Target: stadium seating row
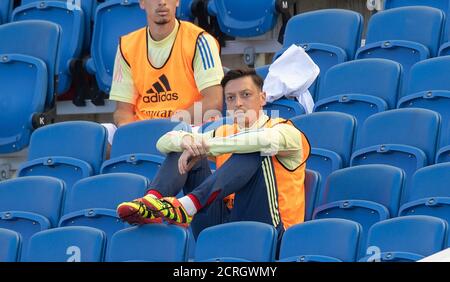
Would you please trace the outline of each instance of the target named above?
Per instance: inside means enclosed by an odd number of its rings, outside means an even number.
[[[436,31],[443,17],[442,12],[433,8],[421,7],[407,7],[385,11],[374,16],[371,20],[366,41],[371,51],[361,49],[357,51],[361,35],[362,25],[362,17],[356,12],[331,9],[297,15],[290,20],[286,30],[285,47],[291,44],[302,44],[321,67],[322,73],[315,95],[317,102],[315,111],[341,111],[356,115],[358,131],[366,117],[374,113],[393,108],[417,106],[436,110],[442,115],[447,114],[448,94],[441,91],[444,83],[437,78],[447,77],[441,70],[445,70],[446,58],[417,65],[409,74],[407,63],[417,62],[407,59],[402,63],[404,54],[418,54],[419,52],[408,47],[408,52],[399,47],[392,48],[392,39],[418,44],[433,54],[438,47],[440,32]],[[12,20],[17,21],[43,18],[57,23],[57,26],[47,22],[18,22],[0,26],[1,38],[10,38],[0,43],[2,81],[8,90],[5,95],[9,105],[16,105],[1,111],[11,116],[21,116],[5,126],[7,129],[2,137],[0,152],[5,153],[21,150],[28,145],[30,133],[35,124],[30,124],[30,117],[51,107],[54,100],[54,93],[63,93],[70,85],[70,75],[74,62],[82,50],[82,44],[78,44],[82,34],[82,10],[70,9],[65,2],[32,2],[19,7],[12,13]],[[94,37],[92,45],[92,58],[85,63],[89,71],[97,74],[97,80],[102,90],[108,92],[111,80],[115,50],[118,36],[145,24],[145,18],[137,2],[109,0],[98,6],[96,14],[99,19],[94,29]],[[398,37],[389,23],[405,15],[416,18],[416,13],[432,19],[434,14],[438,23],[430,25],[430,30],[415,29],[398,23]],[[298,103],[282,99],[266,108],[280,110],[282,116],[291,117],[305,112]],[[392,62],[379,60],[357,61],[340,65],[330,69],[330,75],[326,70],[337,63],[352,59],[358,52],[369,57],[383,57],[400,61],[403,71]],[[381,52],[399,53],[398,59],[375,54],[374,49],[381,40],[389,40],[391,48],[384,44]],[[122,12],[134,19],[141,19],[139,22],[128,21],[117,29],[115,25]],[[337,56],[345,59],[321,63],[321,58],[328,60]],[[330,34],[315,31],[323,25]],[[417,86],[422,87],[419,92],[428,91],[418,98]],[[21,74],[21,83],[17,83],[17,73]],[[366,83],[362,83],[361,74],[365,75]],[[449,118],[443,117],[444,128]],[[16,34],[26,34],[30,36],[17,37]],[[34,42],[44,42],[36,48]],[[29,95],[15,95],[11,93],[26,93]],[[426,75],[428,70],[432,70],[433,74]],[[315,42],[312,46],[304,42]],[[342,29],[340,32],[329,27]],[[350,79],[340,79],[344,75]],[[48,72],[42,67],[44,63]],[[385,33],[385,29],[392,33]],[[437,77],[434,81],[428,81]]]
[[[126,173],[114,173],[85,178],[79,181],[72,187],[65,186],[61,180],[52,177],[36,176],[22,177],[0,183],[2,199],[0,201],[0,227],[12,229],[21,233],[25,245],[29,237],[38,231],[60,226],[75,226],[79,225],[96,227],[104,231],[109,239],[114,232],[128,226],[119,220],[115,210],[118,204],[128,200],[140,197],[144,195],[149,186],[149,179],[139,175]],[[307,171],[306,178],[306,190],[308,217],[311,218],[320,177],[314,171]]]
[[[284,38],[283,49],[278,52],[274,59],[292,44],[302,45],[316,63],[320,66],[323,76],[331,66],[353,59],[372,58],[385,58],[400,62],[403,66],[406,75],[415,62],[437,55],[440,43],[448,40],[443,40],[444,13],[439,9],[428,7],[403,7],[382,12],[375,15],[370,19],[365,46],[359,49],[363,24],[362,16],[358,13],[347,10],[331,9],[310,12],[297,15],[288,21]],[[60,46],[52,45],[60,58],[57,68],[49,74],[49,92],[47,99],[47,105],[53,100],[53,93],[61,94],[66,92],[70,86],[73,61],[80,57],[82,49],[86,44],[85,36],[89,36],[90,18],[84,15],[91,13],[96,4],[86,1],[83,9],[75,9],[65,2],[32,0],[15,9],[11,17],[11,21],[32,20],[47,20],[58,24],[62,31]],[[112,78],[114,59],[119,36],[146,25],[145,13],[139,8],[138,0],[109,0],[97,6],[94,19],[93,37],[91,47],[91,58],[84,64],[89,73],[95,74],[99,88],[109,94]],[[224,31],[246,34],[245,27],[256,29],[250,25],[245,25],[238,21],[233,20],[233,16],[240,18],[250,15],[261,16],[253,9],[251,13],[244,12],[252,6],[261,8],[262,18],[247,21],[254,24],[258,21],[262,26],[255,28],[260,32],[267,32],[266,24],[269,28],[276,19],[272,13],[262,13],[269,10],[268,6],[274,6],[274,1],[258,2],[258,6],[251,1],[239,4],[238,8],[234,7],[235,3],[215,0],[209,2],[208,6],[222,16],[223,20],[217,21]],[[320,85],[313,85],[310,91],[316,95]],[[400,21],[405,17],[418,19],[414,21]],[[58,85],[54,86],[53,77],[58,75]],[[180,8],[185,9],[187,4],[182,3]],[[28,54],[23,49],[17,53]],[[56,92],[51,92],[54,87]]]
[[[360,244],[359,258],[366,254],[366,242],[370,228],[376,223],[396,216],[427,215],[441,218],[446,221],[450,220],[450,195],[448,190],[450,162],[422,168],[414,174],[411,187],[405,187],[405,174],[401,169],[386,165],[365,165],[347,168],[335,171],[327,179],[324,186],[319,187],[320,178],[317,173],[307,170],[305,190],[306,190],[306,220],[313,219],[340,218],[355,221],[361,225],[358,232]],[[88,226],[102,230],[110,241],[114,233],[129,226],[119,220],[115,210],[119,203],[142,196],[149,187],[149,180],[139,175],[126,173],[112,173],[85,178],[79,181],[72,187],[65,187],[64,182],[56,178],[40,176],[21,177],[0,183],[0,227],[16,231],[21,234],[23,251],[25,251],[31,237],[37,232],[58,227]]]
[[[328,219],[316,220],[293,226],[286,231],[280,244],[279,262],[349,262],[358,261],[362,262],[383,261],[393,262],[406,261],[416,261],[441,250],[447,247],[448,224],[441,219],[429,216],[409,216],[382,221],[374,225],[369,232],[369,239],[365,247],[369,255],[358,259],[357,252],[361,229],[360,225],[353,221],[342,219]],[[104,231],[90,227],[63,227],[39,232],[32,236],[24,255],[20,258],[21,236],[16,232],[0,228],[0,242],[5,248],[0,249],[0,261],[57,262],[97,262],[101,261],[116,262],[120,261],[135,262],[163,262],[167,261],[178,262],[188,261],[189,233],[181,227],[161,224],[155,224],[124,229],[115,233],[107,247]],[[270,262],[276,260],[277,233],[273,226],[257,222],[234,222],[211,227],[202,231],[196,244],[194,261],[207,262]]]
[[[274,60],[280,56],[284,50],[293,44],[301,45],[321,70],[321,74],[310,90],[316,101],[323,81],[323,77],[332,66],[355,59],[380,58],[392,60],[401,64],[403,68],[403,84],[405,84],[411,67],[418,62],[439,55],[443,56],[447,54],[445,50],[449,35],[443,33],[445,16],[441,10],[435,8],[422,6],[420,7],[406,7],[391,9],[375,14],[370,18],[364,45],[360,47],[361,36],[363,23],[362,16],[358,13],[349,10],[329,9],[314,11],[300,14],[293,17],[289,20],[284,37],[283,49],[274,55]],[[257,68],[261,76],[265,77],[268,71],[269,66]],[[405,17],[413,20],[404,21]],[[441,51],[438,50],[442,43]]]
[[[372,163],[387,163],[404,169],[409,178],[417,169],[431,164],[449,161],[449,149],[450,141],[448,133],[449,122],[441,119],[440,115],[430,110],[410,108],[412,109],[399,109],[378,113],[367,118],[359,133],[355,135],[357,126],[354,118],[347,114],[335,112],[321,112],[292,118],[293,123],[307,135],[313,150],[307,166],[319,172],[324,180],[334,170],[349,166]],[[38,129],[32,135],[27,162],[23,163],[18,172],[18,176],[43,175],[59,177],[69,186],[81,178],[101,173],[118,172],[129,172],[141,174],[151,180],[157,168],[163,161],[163,157],[155,148],[157,139],[166,132],[175,129],[190,131],[189,125],[176,123],[162,119],[139,122],[119,129],[114,138],[110,159],[104,162],[107,132],[102,126],[94,123],[78,121],[55,124]],[[205,128],[209,130],[230,119],[225,119]]]

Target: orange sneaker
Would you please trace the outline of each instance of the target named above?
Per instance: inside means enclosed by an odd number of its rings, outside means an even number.
[[[139,225],[155,223],[162,223],[162,218],[155,216],[153,212],[148,209],[147,204],[145,197],[143,198],[139,198],[134,200],[130,202],[125,202],[118,205],[117,210],[118,215],[123,221],[127,222],[132,225]]]
[[[188,227],[192,220],[194,216],[190,216],[185,209],[178,200],[177,198],[173,197],[167,197],[159,199],[153,197],[147,196],[144,197],[146,206],[153,213],[155,217],[162,217],[169,223],[177,225],[184,227]]]

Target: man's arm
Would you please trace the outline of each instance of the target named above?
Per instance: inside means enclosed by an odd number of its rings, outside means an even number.
[[[193,63],[194,75],[196,85],[203,98],[201,101],[201,111],[196,109],[194,105],[187,109],[191,118],[190,123],[196,125],[200,125],[212,117],[217,115],[221,112],[223,105],[223,97],[222,88],[220,84],[224,75],[218,46],[216,40],[210,35],[206,33],[200,35],[196,43],[196,50]],[[182,114],[175,114],[175,117],[182,117]]]
[[[137,97],[137,92],[134,86],[134,83],[132,79],[131,72],[130,68],[123,58],[120,51],[119,46],[116,54],[114,66],[114,70],[112,84],[110,94],[110,100],[115,100],[117,105],[116,109],[114,113],[114,121],[117,127],[119,127],[134,121],[135,109],[135,101]]]
[[[167,133],[160,137],[156,145],[157,149],[162,153],[166,154],[172,152],[181,152],[184,150],[183,145],[183,139],[187,137],[184,141],[190,140],[198,144],[202,144],[202,140],[206,141],[212,138],[214,131],[210,131],[202,134],[198,133],[193,133],[179,130],[181,131],[172,131]]]
[[[117,101],[117,106],[113,116],[114,118],[114,122],[118,128],[119,127],[135,121],[134,117],[135,115],[134,108],[136,107],[132,104],[130,104],[125,102],[121,102]]]
[[[254,130],[245,131],[226,137],[218,137],[212,138],[206,141],[208,148],[208,154],[214,156],[230,153],[244,153],[261,152],[270,155],[277,155],[278,159],[287,167],[290,169],[296,168],[301,163],[302,145],[300,133],[295,127],[288,124],[279,124],[271,128],[262,128]]]

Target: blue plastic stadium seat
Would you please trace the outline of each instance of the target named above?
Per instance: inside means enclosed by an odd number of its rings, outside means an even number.
[[[449,222],[450,220],[450,191],[449,187],[450,179],[450,163],[443,163],[426,167],[418,170],[414,175],[412,181],[412,185],[405,192],[405,197],[404,204],[400,207],[399,216],[412,215],[428,215],[441,218]]]
[[[245,221],[235,222],[222,224],[207,228],[202,231],[197,239],[195,255],[195,261],[224,262],[269,262],[274,261],[277,242],[277,232],[273,226],[264,223]]]
[[[16,262],[19,257],[20,252],[21,248],[21,238],[20,234],[14,231],[6,229],[0,228],[0,262]]]
[[[83,25],[84,29],[83,33],[84,37],[82,40],[83,42],[83,50],[89,50],[90,46],[91,36],[91,23],[94,18],[94,14],[97,4],[97,0],[82,0],[78,2],[81,4],[81,10],[83,11],[84,15],[83,19],[84,21]],[[53,1],[58,1],[68,3],[68,9],[74,10],[78,7],[74,4],[78,4],[76,0],[68,0],[72,2],[69,2],[66,0],[50,0]],[[47,0],[22,0],[20,4],[24,5],[35,2],[50,2]]]
[[[306,221],[311,220],[313,213],[314,208],[316,201],[317,196],[319,189],[322,180],[320,174],[315,171],[307,169],[305,172],[305,185],[304,183],[305,189],[305,216],[304,220]]]
[[[395,166],[401,168],[405,171],[408,183],[416,170],[434,162],[435,151],[440,125],[440,118],[439,114],[433,111],[425,109],[412,109],[400,109],[392,110],[376,114],[369,117],[362,126],[361,133],[357,136],[355,150],[352,155],[351,162],[352,166],[364,164],[386,164]]]
[[[188,21],[193,22],[194,20],[194,16],[192,13],[191,7],[193,0],[180,0],[179,2],[179,6],[177,7],[176,14],[176,18],[180,20]]]
[[[269,67],[271,66],[268,65],[262,65],[264,66],[257,67],[255,68],[255,72],[264,80],[266,77],[269,71]]]
[[[47,69],[45,64],[42,60],[30,56],[15,54],[5,54],[0,52],[0,84],[3,88],[0,92],[0,129],[0,153],[9,153],[19,151],[28,146],[33,126],[31,119],[33,115],[44,111],[47,89]]]
[[[57,67],[57,60],[60,40],[61,28],[56,24],[45,21],[30,21],[32,20],[5,24],[0,26],[0,38],[3,38],[0,42],[0,54],[17,54],[29,56],[37,58],[45,62],[47,69],[46,99],[45,99],[47,106],[53,101],[55,90],[55,77],[58,72]]]
[[[280,250],[280,262],[354,262],[357,257],[358,246],[361,230],[361,225],[353,221],[342,219],[335,218],[331,219],[324,219],[316,220],[295,225],[287,229],[282,238]]]
[[[190,126],[184,123],[177,122],[173,122],[168,119],[154,119],[131,123],[125,126],[118,128],[114,136],[111,150],[110,159],[104,162],[101,169],[101,173],[128,172],[142,175],[152,180],[157,171],[164,159],[164,155],[157,150],[156,145],[159,138],[166,133],[173,130],[191,131]]]
[[[29,262],[102,262],[104,256],[106,241],[106,237],[103,231],[90,227],[79,226],[81,227],[69,227],[57,228],[40,232],[36,234],[30,239],[30,243],[27,249],[26,254],[22,261]]]
[[[447,42],[447,43],[442,44],[439,50],[439,56],[446,56],[450,55],[450,43]]]
[[[333,172],[328,178],[325,186],[321,189],[314,212],[313,219],[332,218],[341,218],[356,221],[362,225],[361,246],[364,246],[365,239],[370,226],[379,221],[387,219],[397,214],[404,181],[404,172],[400,169],[392,166],[384,165],[363,165],[365,166],[350,167]]]
[[[221,31],[228,35],[238,37],[254,37],[265,33],[273,29],[278,19],[278,13],[276,9],[276,1],[270,0],[248,0],[244,1],[216,0],[210,0],[208,3],[208,13],[213,16],[216,17]]]
[[[114,61],[120,37],[147,25],[146,16],[145,12],[139,7],[139,0],[108,0],[98,6],[96,10],[94,28],[91,47],[91,54],[92,58],[87,61],[86,65],[86,69],[90,74],[95,74],[98,86],[104,93],[109,93],[111,85],[114,66]]]
[[[404,7],[386,10],[378,13],[372,16],[369,22],[366,39],[366,45],[357,50],[356,59],[373,58],[383,58],[393,60],[400,63],[403,66],[404,76],[403,82],[405,83],[409,73],[411,66],[417,62],[437,55],[445,16],[441,10],[435,8],[422,6],[417,6],[413,7]],[[405,21],[405,19],[415,19],[413,20]]]
[[[10,21],[37,20],[46,20],[58,24],[62,30],[61,35],[58,71],[58,82],[56,91],[58,94],[62,94],[69,90],[71,83],[71,75],[70,66],[72,61],[76,58],[80,57],[82,48],[84,27],[83,28],[85,15],[81,9],[74,9],[68,6],[66,2],[44,1],[37,1],[29,4],[20,6],[14,10]]]
[[[411,68],[410,75],[406,89],[406,94],[398,100],[398,108],[423,108],[433,110],[441,115],[441,120],[440,141],[437,148],[438,149],[436,162],[442,162],[445,154],[450,154],[450,147],[444,148],[450,144],[450,119],[450,82],[448,78],[450,75],[450,57],[446,56],[425,60],[416,64]]]
[[[3,0],[1,1],[0,2],[0,24],[2,24],[8,22],[9,20],[12,9],[13,8],[14,0]]]
[[[407,217],[399,217],[387,220],[377,223],[370,229],[366,246],[372,255],[361,258],[360,262],[373,261],[396,262],[407,262],[416,261],[440,251],[445,248],[448,225],[446,221],[438,218],[427,216],[409,216]]]
[[[124,173],[113,173],[115,174],[100,175],[91,177],[78,181],[72,188],[67,190],[63,215],[60,220],[59,226],[88,226],[97,228],[103,230],[109,239],[117,231],[129,226],[122,222],[117,214],[116,209],[120,203],[144,196],[148,188],[148,179],[139,175]]]
[[[305,114],[305,109],[296,99],[292,98],[284,98],[284,97],[269,103],[268,101],[263,108],[266,113],[269,117],[275,118],[280,117],[285,119],[289,119],[293,117]]]
[[[114,234],[109,244],[105,260],[109,262],[132,261],[161,262],[182,262],[187,261],[189,233],[187,229],[173,225],[159,224],[150,224],[137,227],[133,227],[122,230]]]
[[[201,133],[204,133],[210,131],[215,130],[219,127],[226,124],[233,124],[233,118],[229,117],[225,117],[217,120],[204,123],[199,129],[200,134]]]
[[[318,112],[327,111],[334,111],[347,113],[356,117],[358,128],[359,129],[367,117],[373,114],[390,109],[396,108],[397,96],[401,86],[402,74],[402,68],[400,64],[389,60],[381,59],[365,59],[347,62],[331,67],[327,72],[321,81],[321,85],[315,106],[314,111]]]
[[[354,11],[338,9],[326,9],[310,12],[302,13],[291,18],[287,25],[284,37],[283,49],[274,56],[274,60],[285,50],[293,44],[301,45],[308,54],[319,67],[322,75],[315,81],[317,82],[310,87],[310,91],[314,98],[318,91],[316,83],[320,83],[320,77],[324,75],[331,66],[353,59],[356,51],[360,44],[362,29],[363,31],[363,19],[362,15]]]
[[[0,54],[19,54],[34,57],[40,59],[45,62],[47,69],[47,83],[46,88],[47,92],[46,97],[47,104],[53,101],[54,89],[54,78],[57,73],[57,56],[59,47],[61,28],[57,25],[53,23],[45,21],[28,21],[5,24],[0,27],[0,38],[7,38],[7,40],[2,40],[0,44]],[[16,36],[19,34],[24,36]],[[40,42],[40,44],[36,44],[36,42]]]
[[[322,187],[328,175],[335,170],[348,166],[350,159],[353,141],[353,137],[356,126],[355,118],[347,114],[335,112],[323,112],[321,113],[315,113],[293,118],[291,119],[294,125],[305,134],[311,146],[311,153],[307,161],[307,168],[318,172],[322,179]]]
[[[450,22],[449,18],[450,14],[450,0],[384,0],[384,9],[389,9],[408,6],[424,6],[433,7],[442,10],[446,16],[446,20],[445,27],[443,30],[443,35],[447,34],[450,30]],[[444,37],[443,40],[447,41]]]
[[[28,161],[20,165],[17,174],[19,176],[43,175],[48,176],[52,176],[64,180],[69,189],[73,184],[80,179],[99,173],[101,165],[104,159],[106,150],[107,134],[106,129],[101,125],[93,122],[83,121],[70,121],[50,125],[40,128],[33,133],[31,139],[28,154]]]
[[[439,163],[450,162],[450,136],[447,136],[447,138],[441,138],[443,146],[438,150],[436,158],[436,163]],[[442,135],[444,134],[443,132]]]
[[[60,214],[64,192],[64,183],[57,179],[49,177],[35,176],[31,177],[26,177],[9,180],[0,183],[0,228],[4,228],[16,231],[22,236],[22,253],[26,250],[29,238],[35,233],[44,230],[57,226]]]

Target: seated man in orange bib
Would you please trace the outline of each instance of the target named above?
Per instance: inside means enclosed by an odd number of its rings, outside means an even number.
[[[120,217],[131,224],[141,224],[161,222],[162,218],[171,223],[188,227],[196,214],[230,195],[235,194],[233,208],[226,217],[226,221],[257,221],[271,224],[276,227],[281,237],[286,228],[304,221],[305,203],[305,194],[304,185],[306,161],[310,153],[310,146],[304,134],[292,125],[290,121],[279,118],[270,118],[261,111],[265,101],[265,94],[262,90],[263,80],[252,71],[234,70],[227,73],[222,81],[227,110],[234,118],[234,123],[220,126],[216,130],[202,134],[179,131],[173,131],[166,134],[159,139],[157,146],[160,151],[167,154],[167,158],[158,172],[148,191],[146,196],[119,205],[117,210]],[[215,158],[218,169],[212,174],[209,168],[206,156]],[[183,187],[186,195],[178,199],[174,197]],[[194,230],[195,235],[200,230]]]

